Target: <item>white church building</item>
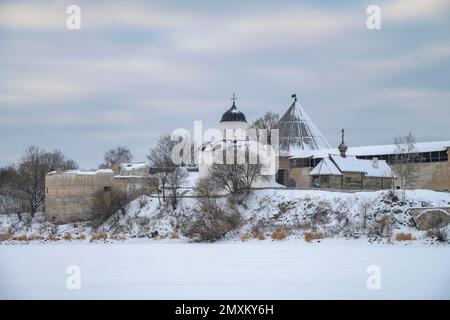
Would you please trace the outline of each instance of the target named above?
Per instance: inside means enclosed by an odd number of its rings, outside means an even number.
[[[208,176],[212,163],[223,164],[261,164],[260,174],[256,177],[252,184],[252,188],[285,188],[276,182],[276,174],[278,170],[278,155],[274,149],[269,145],[257,142],[255,131],[250,131],[251,129],[243,112],[237,109],[236,104],[236,99],[233,93],[232,105],[222,116],[219,123],[220,135],[211,139],[203,144],[200,151],[202,160],[199,165],[199,178],[204,178]]]

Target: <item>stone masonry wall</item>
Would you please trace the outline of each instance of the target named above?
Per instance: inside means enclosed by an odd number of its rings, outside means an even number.
[[[413,165],[415,168],[418,175],[418,179],[412,184],[411,189],[429,189],[439,191],[450,191],[450,162],[437,162],[435,163],[419,163]],[[396,171],[397,166],[392,164],[392,170]],[[394,185],[398,186],[399,184],[398,178]]]
[[[45,183],[46,190],[45,209],[45,215],[47,220],[54,223],[59,224],[88,220],[91,216],[92,197],[94,193],[100,190],[108,190],[111,186],[111,180],[113,173],[101,173],[93,175],[87,175],[72,173],[55,174],[46,176]]]

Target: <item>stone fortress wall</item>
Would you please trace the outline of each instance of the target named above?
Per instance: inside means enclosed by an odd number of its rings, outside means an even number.
[[[76,170],[64,172],[54,172],[47,174],[45,181],[45,190],[46,194],[45,207],[45,215],[47,220],[53,223],[62,224],[80,221],[86,221],[91,219],[93,214],[92,208],[93,202],[93,196],[98,192],[103,192],[108,195],[116,191],[125,192],[131,199],[143,194],[148,193],[157,188],[156,178],[149,174],[149,166],[144,163],[140,164],[135,164],[115,166],[111,169],[103,169],[95,171],[89,171],[85,172]]]
[[[72,171],[60,173],[56,172],[47,174],[45,181],[45,215],[47,220],[53,223],[64,223],[89,220],[91,215],[92,196],[98,191],[102,191],[106,192],[110,191],[114,172],[111,170],[101,170],[94,172],[86,172]]]

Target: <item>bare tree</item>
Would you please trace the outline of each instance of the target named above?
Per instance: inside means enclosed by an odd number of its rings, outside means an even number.
[[[170,191],[170,197],[169,195],[171,205],[173,209],[176,209],[180,195],[180,190],[185,182],[189,174],[185,168],[181,168],[177,167],[170,171],[168,174],[167,184]]]
[[[0,170],[0,195],[4,195],[9,192],[8,191],[8,190],[11,186],[17,174],[16,168],[12,165],[7,165],[9,166],[1,167]]]
[[[106,152],[104,156],[104,162],[98,167],[102,169],[111,168],[114,164],[127,163],[131,162],[133,160],[133,156],[130,150],[125,146],[119,146]]]
[[[395,166],[395,171],[399,180],[401,187],[403,191],[403,199],[406,195],[406,189],[412,186],[412,184],[416,181],[418,177],[417,170],[414,164],[418,159],[418,155],[416,149],[416,142],[415,138],[411,132],[405,136],[399,136],[394,139],[395,146],[393,162]]]
[[[20,213],[21,211],[22,202],[15,189],[15,183],[18,175],[17,168],[13,165],[10,165],[0,168],[0,213],[17,213],[20,221],[21,217]]]
[[[73,160],[71,159],[67,159],[61,151],[57,149],[56,149],[51,152],[44,152],[42,158],[43,156],[43,161],[48,168],[49,171],[64,171],[76,169],[78,168],[78,164]]]
[[[16,191],[28,204],[28,209],[32,215],[43,205],[45,197],[45,175],[52,171],[76,169],[78,166],[75,161],[65,158],[61,151],[57,150],[50,152],[46,152],[38,147],[32,146],[27,149],[18,166],[17,171],[17,177],[14,182],[14,187]]]
[[[253,183],[261,170],[261,164],[238,164],[213,164],[210,168],[210,177],[217,187],[225,190],[236,199],[238,204],[242,204],[249,194]]]
[[[159,183],[159,179],[157,179],[152,177],[146,180],[146,189],[148,193],[146,194],[150,195],[154,192],[158,193],[157,194],[158,200],[159,205],[161,205],[160,191],[159,188],[160,187]]]
[[[258,118],[252,123],[251,127],[255,129],[266,129],[268,133],[267,134],[267,140],[270,145],[271,143],[271,139],[270,130],[279,128],[278,127],[279,115],[270,111],[264,114],[264,116]]]
[[[171,158],[171,154],[172,150],[176,143],[170,139],[170,135],[161,135],[158,140],[156,146],[152,148],[147,156],[151,166],[154,170],[159,179],[161,187],[162,192],[163,202],[166,202],[165,190],[167,182],[169,177],[169,173],[175,166]]]
[[[359,213],[361,221],[360,220],[362,232],[366,233],[367,232],[369,220],[370,219],[372,215],[372,211],[373,203],[372,201],[366,199],[362,199],[358,206]]]
[[[180,166],[174,163],[172,159],[172,151],[178,142],[171,139],[170,135],[166,134],[160,136],[155,147],[151,149],[147,157],[152,167],[159,179],[162,191],[163,202],[165,202],[169,199],[174,210],[176,208],[178,201],[180,188],[186,180],[188,173],[185,169],[180,168]],[[166,190],[169,190],[170,196],[166,197]]]
[[[240,215],[237,211],[231,210],[223,210],[217,202],[217,193],[218,191],[216,183],[210,178],[206,178],[199,181],[197,185],[196,190],[198,197],[198,209],[194,213],[183,225],[182,229],[182,233],[194,241],[207,241],[212,242],[222,238],[225,234],[238,228],[242,220]]]

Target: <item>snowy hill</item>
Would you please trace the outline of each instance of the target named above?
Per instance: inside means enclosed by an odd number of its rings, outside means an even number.
[[[373,234],[377,223],[387,217],[391,223],[388,229],[379,231],[388,237],[394,232],[407,231],[419,238],[424,234],[414,229],[409,209],[415,207],[444,207],[450,205],[450,194],[425,190],[407,191],[406,201],[401,201],[387,191],[349,193],[313,190],[256,190],[250,197],[246,206],[239,206],[239,211],[243,218],[242,226],[237,230],[226,235],[230,239],[238,239],[243,235],[255,236],[258,232],[268,235],[273,232],[282,230],[288,234],[288,239],[301,237],[305,231],[321,232],[331,237],[354,237]],[[183,225],[198,208],[196,198],[183,198],[176,210],[159,205],[158,199],[143,196],[130,203],[125,214],[116,213],[94,231],[87,223],[77,223],[57,226],[43,220],[43,214],[38,214],[33,218],[23,213],[20,221],[18,215],[0,215],[0,234],[11,234],[17,237],[24,236],[42,241],[52,235],[63,240],[65,235],[68,239],[89,239],[93,233],[107,233],[110,237],[116,234],[116,239],[135,238],[183,238],[181,231]],[[226,202],[225,197],[219,201]]]

